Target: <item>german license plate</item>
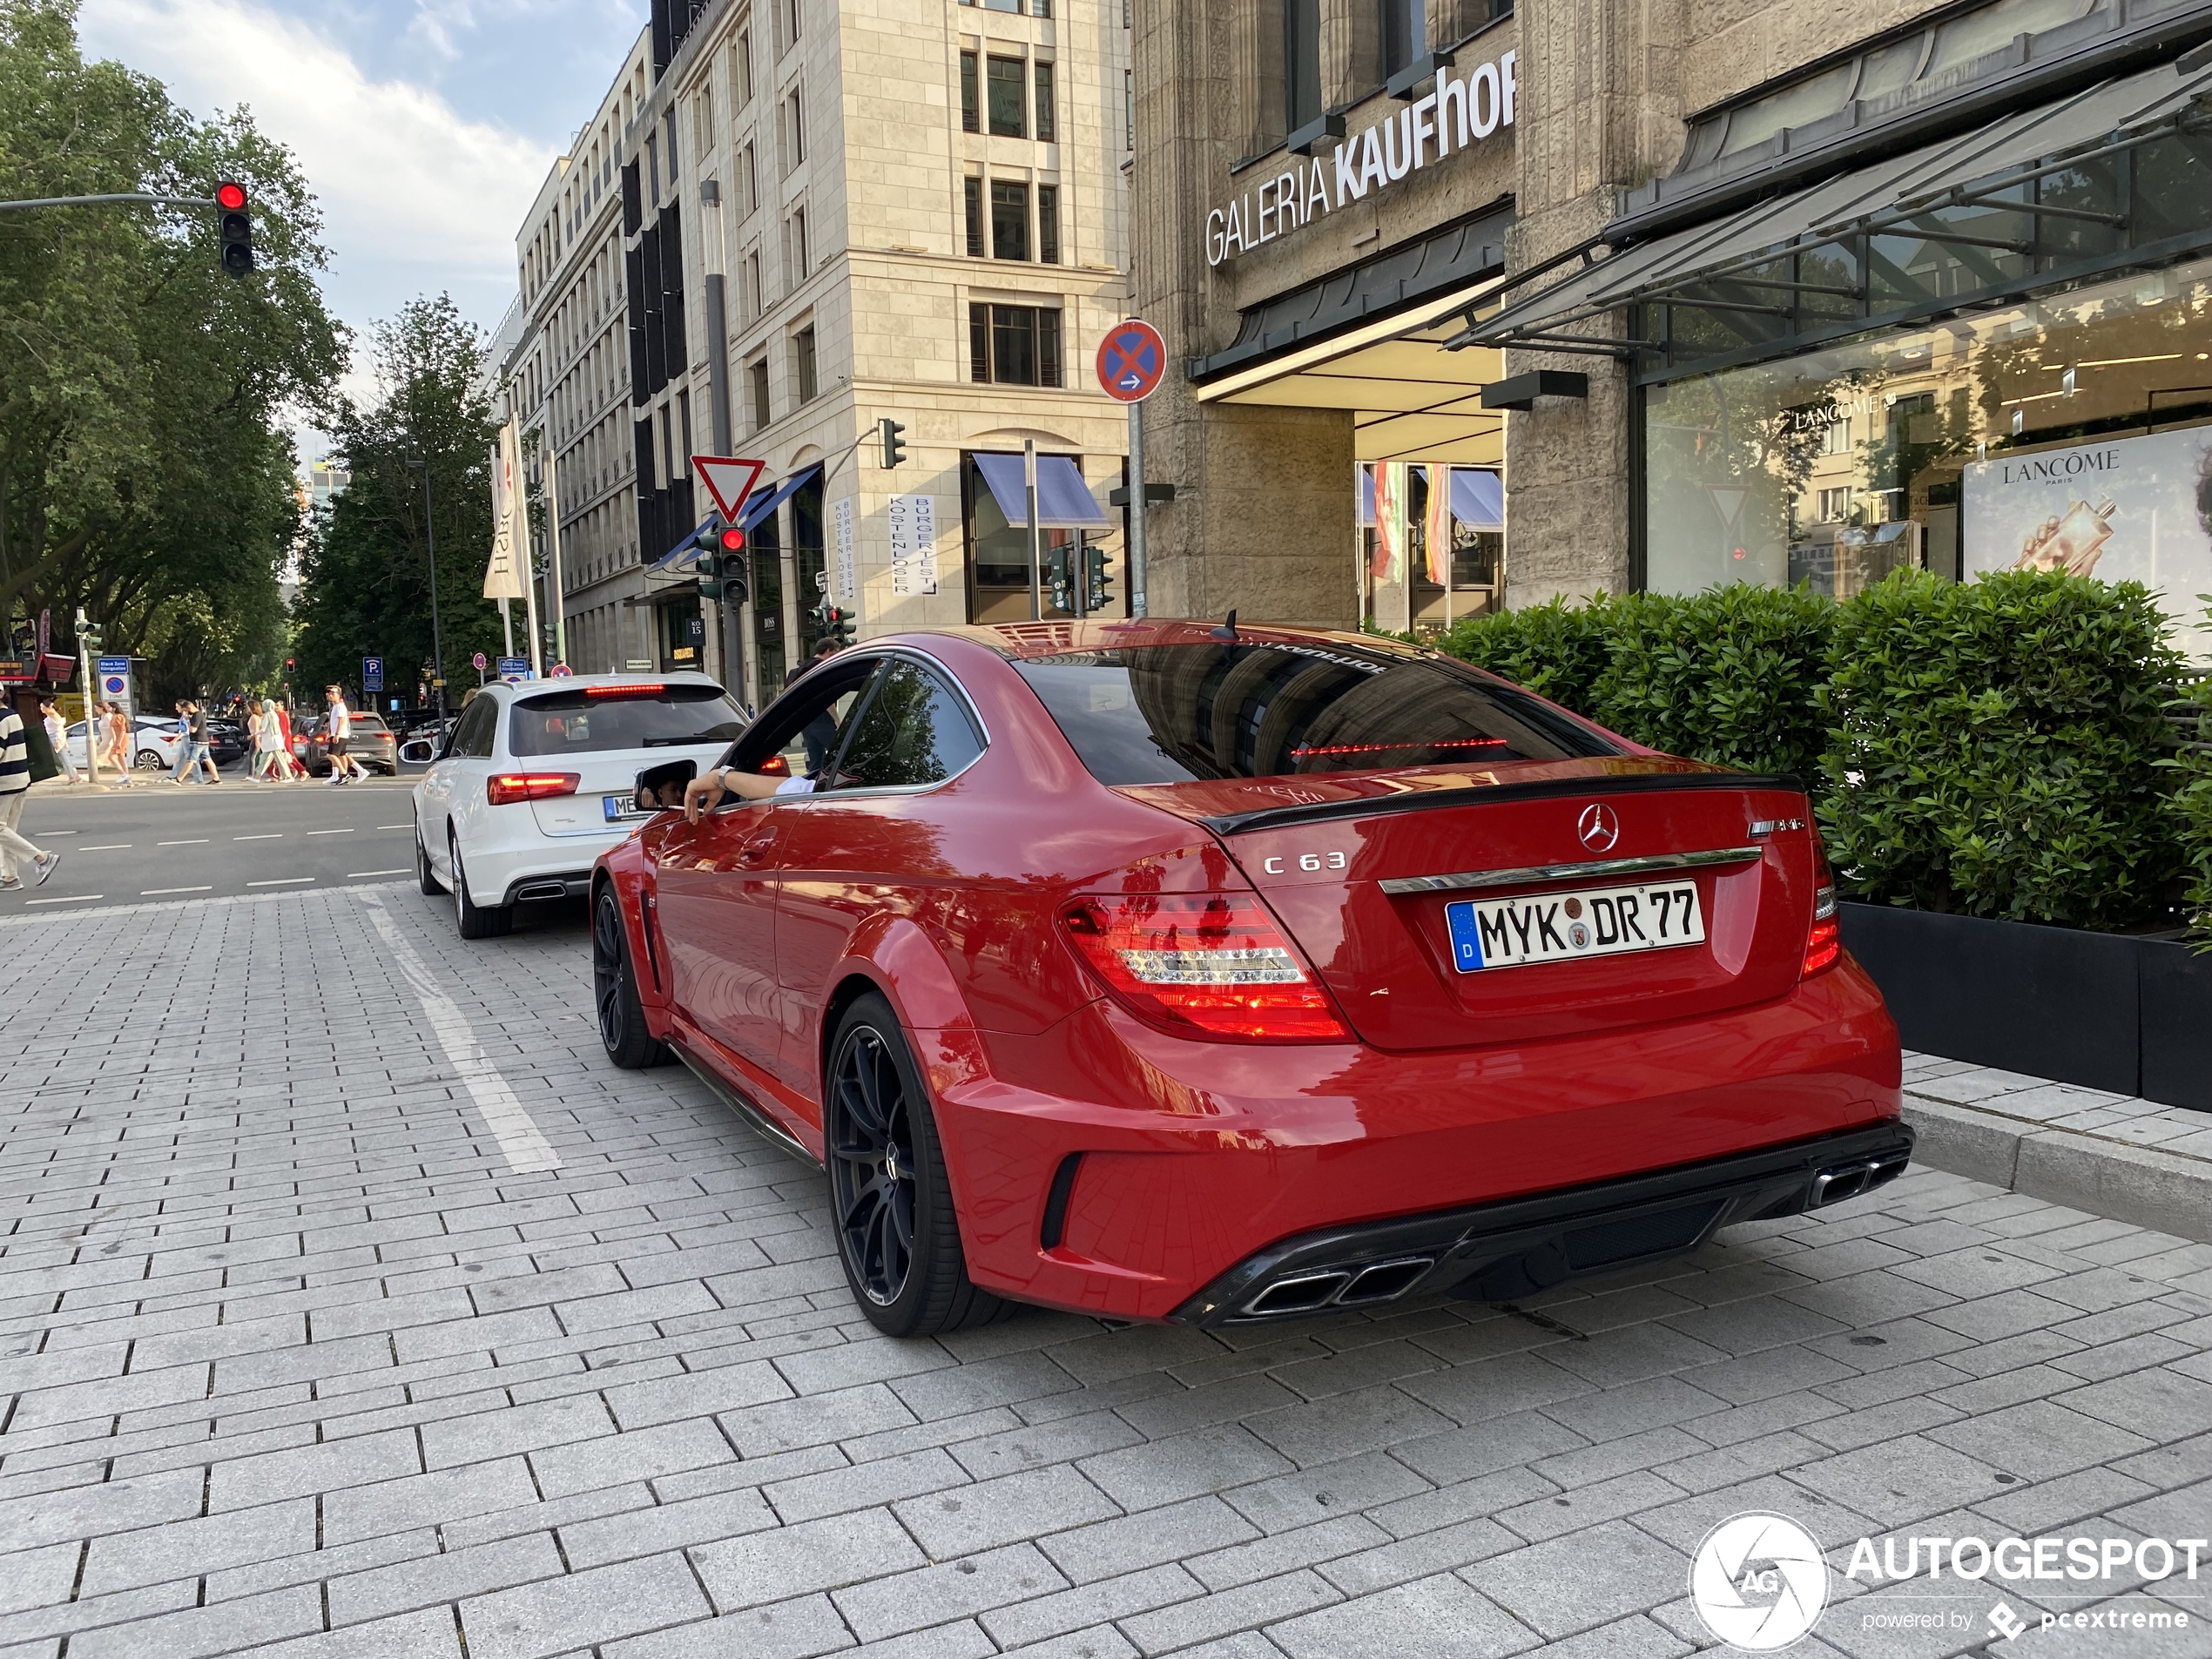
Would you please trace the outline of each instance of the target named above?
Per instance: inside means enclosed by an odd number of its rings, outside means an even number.
[[[603,807],[605,819],[610,822],[621,821],[646,817],[651,814],[637,811],[634,805],[634,795],[610,795],[603,796]]]
[[[1706,939],[1696,887],[1687,881],[1612,887],[1452,903],[1446,909],[1454,967],[1461,972],[1629,954],[1701,943]]]

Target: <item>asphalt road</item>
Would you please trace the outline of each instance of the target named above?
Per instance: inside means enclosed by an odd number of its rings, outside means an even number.
[[[62,854],[62,862],[44,886],[0,894],[0,914],[110,907],[169,898],[189,899],[388,881],[412,874],[412,775],[335,787],[323,783],[255,784],[231,771],[220,786],[172,786],[163,776],[118,792],[37,791],[26,806],[22,828],[35,844]]]

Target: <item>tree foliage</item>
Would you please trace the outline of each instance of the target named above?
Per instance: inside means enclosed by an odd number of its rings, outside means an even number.
[[[341,398],[333,423],[335,456],[351,480],[309,536],[297,608],[295,689],[357,682],[362,656],[382,656],[393,692],[408,695],[418,672],[427,680],[436,635],[442,635],[444,666],[455,691],[475,679],[462,671],[475,651],[497,655],[503,636],[495,602],[481,597],[485,565],[493,537],[489,455],[497,432],[479,385],[485,361],[485,338],[444,295],[415,300],[372,331],[377,395],[367,406]],[[438,628],[434,630],[425,493],[425,469],[435,513]]]
[[[293,158],[239,110],[205,122],[173,105],[158,83],[111,63],[84,63],[75,39],[73,0],[0,0],[0,199],[143,192],[206,198],[220,179],[238,179],[252,192],[257,269],[243,280],[223,273],[212,210],[105,205],[0,212],[0,615],[51,608],[62,642],[75,605],[107,624],[108,648],[151,656],[153,696],[261,680],[274,665],[284,626],[277,583],[298,530],[297,498],[284,417],[324,399],[344,360],[341,331],[325,311],[313,273],[325,263],[318,213]]]

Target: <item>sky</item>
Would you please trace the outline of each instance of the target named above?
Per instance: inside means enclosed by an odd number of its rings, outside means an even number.
[[[244,105],[264,132],[293,150],[320,204],[331,264],[322,276],[327,305],[358,334],[349,392],[368,393],[367,327],[417,295],[449,292],[463,314],[489,331],[516,296],[515,234],[554,160],[591,114],[645,19],[644,0],[82,0],[78,34],[87,57],[116,59],[164,83],[172,99],[199,117]],[[313,449],[319,435],[302,428],[302,449]]]

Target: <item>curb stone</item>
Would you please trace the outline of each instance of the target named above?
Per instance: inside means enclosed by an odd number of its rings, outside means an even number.
[[[1915,1161],[2036,1198],[2202,1243],[2212,1243],[2212,1162],[2033,1123],[1917,1095],[1907,1088],[1903,1115],[1919,1134]]]

